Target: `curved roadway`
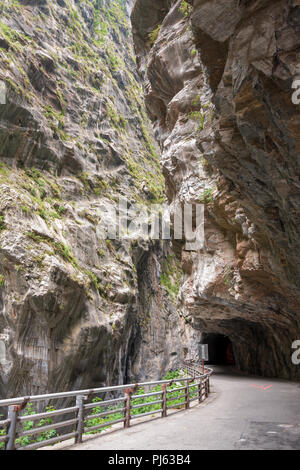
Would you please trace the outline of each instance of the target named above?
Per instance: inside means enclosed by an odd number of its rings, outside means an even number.
[[[300,449],[300,384],[276,379],[259,378],[240,375],[230,368],[226,369],[215,368],[215,372],[211,380],[211,394],[206,401],[187,410],[175,413],[166,418],[158,418],[154,420],[132,425],[129,429],[110,432],[77,445],[68,447],[72,450],[141,450],[146,449],[163,450],[250,449]]]

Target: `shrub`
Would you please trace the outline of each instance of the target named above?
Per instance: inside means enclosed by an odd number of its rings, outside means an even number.
[[[22,448],[23,447],[36,442],[41,442],[57,436],[57,433],[55,429],[42,433],[36,437],[30,435],[22,437],[16,440],[16,444],[20,444]],[[34,429],[34,421],[27,420],[22,426],[22,431],[28,431]],[[23,414],[25,416],[33,415],[36,413],[33,408],[33,403],[28,403]],[[38,423],[36,427],[41,427],[46,425],[50,425],[53,422],[51,418],[42,418]],[[46,407],[46,412],[54,411],[54,409],[51,405]]]
[[[157,39],[162,25],[160,23],[149,35],[150,44],[153,45],[156,41]]]
[[[182,0],[180,5],[179,10],[185,17],[187,17],[189,16],[191,11],[191,7],[187,1],[186,0]]]
[[[153,396],[137,398],[132,399],[131,404],[134,405],[145,405],[135,409],[131,409],[131,414],[132,416],[158,410],[162,407],[160,403],[152,405],[148,404],[159,399],[159,396]],[[86,424],[86,428],[107,423],[118,419],[122,419],[124,416],[123,412],[117,411],[106,417],[91,418]],[[114,406],[108,406],[106,410],[101,406],[102,398],[97,397],[92,400],[95,405],[91,412],[91,415],[95,415],[103,412],[116,410],[121,407],[120,403]],[[177,398],[182,394],[182,390],[170,393],[172,392],[167,392],[167,400],[172,399],[172,404],[177,405],[179,409],[184,406],[185,397]],[[187,371],[183,371],[180,369],[177,370],[169,371],[161,380],[170,380],[183,377],[187,375]],[[102,430],[107,429],[112,426],[104,426],[103,428],[96,430],[88,431],[84,434],[93,434],[100,433]],[[151,392],[162,392],[162,386],[160,385],[152,387]],[[146,393],[144,388],[140,387],[133,395],[142,395]],[[190,398],[196,396],[197,390],[193,391],[193,383],[189,385],[191,389]],[[173,383],[167,390],[171,390],[175,388],[179,388],[179,384]],[[194,387],[198,387],[195,384]]]

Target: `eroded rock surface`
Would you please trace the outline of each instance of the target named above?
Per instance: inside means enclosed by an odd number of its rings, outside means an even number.
[[[225,0],[163,1],[153,3],[147,0],[136,0],[132,15],[133,32],[139,72],[144,81],[144,92],[148,112],[153,122],[155,135],[162,151],[163,172],[166,179],[166,191],[171,208],[186,202],[205,204],[205,248],[200,252],[186,252],[183,245],[177,247],[177,253],[182,262],[184,273],[180,296],[187,317],[191,316],[199,331],[225,334],[232,340],[237,365],[247,372],[300,379],[300,369],[291,362],[292,342],[300,337],[299,289],[300,285],[299,243],[300,239],[299,226],[299,151],[300,107],[292,102],[292,83],[300,77],[300,6],[297,0],[247,1]]]
[[[99,231],[99,223],[109,206],[118,204],[119,195],[127,198],[130,204],[158,202],[164,200],[164,181],[159,163],[158,153],[145,110],[133,52],[128,15],[132,1],[32,1],[0,1],[0,78],[7,86],[6,104],[0,106],[0,397],[23,395],[52,391],[96,387],[147,378],[158,379],[168,368],[177,367],[183,354],[184,330],[179,331],[185,320],[180,318],[173,299],[161,282],[164,264],[174,265],[168,244],[135,241],[125,237],[120,240],[103,240]],[[166,270],[165,276],[173,276],[177,268]]]

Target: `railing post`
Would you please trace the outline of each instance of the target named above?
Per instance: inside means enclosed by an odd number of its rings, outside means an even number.
[[[131,409],[131,395],[137,390],[139,385],[138,384],[134,384],[136,385],[132,388],[129,388],[124,390],[125,395],[124,406],[124,427],[126,428],[130,427],[130,421],[131,417],[130,413]]]
[[[198,386],[198,402],[201,403],[202,401],[202,380],[200,379]]]
[[[166,392],[167,384],[162,384],[162,417],[166,417],[167,415],[167,394]]]
[[[207,379],[208,383],[208,395],[210,392],[210,379],[208,375]]]
[[[189,380],[186,381],[185,392],[185,401],[186,401],[185,405],[185,409],[188,409],[190,407],[189,392]]]
[[[78,395],[77,397],[76,395],[76,405],[78,408],[76,415],[77,419],[78,419],[76,432],[77,432],[76,436],[75,437],[75,443],[82,443],[82,437],[84,429],[84,404],[83,397],[82,395]]]
[[[6,446],[6,450],[15,450],[16,429],[17,429],[18,408],[14,405],[10,406],[9,405],[8,414],[8,418],[10,422],[8,430],[8,437],[9,435],[8,441]]]
[[[131,398],[131,394],[129,390],[125,390],[125,394],[124,409],[124,428],[126,428],[130,427],[130,416]]]
[[[208,396],[208,379],[206,376],[205,383],[205,395],[207,399]]]

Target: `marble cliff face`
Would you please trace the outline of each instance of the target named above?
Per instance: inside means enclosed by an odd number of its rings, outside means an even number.
[[[300,338],[299,315],[299,141],[300,107],[292,101],[292,83],[299,78],[300,6],[298,1],[253,0],[135,1],[20,0],[12,2],[0,1],[0,82],[6,86],[6,104],[0,104],[0,397],[158,378],[185,358],[197,358],[200,333],[222,333],[231,338],[238,366],[247,372],[299,379],[299,367],[291,365],[292,341]],[[124,238],[109,241],[102,239],[98,229],[100,215],[121,196],[133,204],[161,203],[166,197],[172,211],[185,202],[205,204],[205,245],[201,251],[186,251],[184,241],[166,242]],[[130,10],[135,52],[131,41]]]
[[[164,180],[159,162],[159,154],[145,110],[140,81],[138,77],[130,32],[129,11],[133,3],[121,1],[22,0],[12,2],[0,1],[0,80],[6,84],[6,104],[0,104],[0,397],[121,383],[148,378],[157,379],[171,367],[177,367],[180,361],[196,343],[199,334],[188,330],[189,325],[176,307],[176,290],[172,286],[179,283],[181,268],[167,243],[125,239],[117,240],[102,240],[98,230],[99,215],[110,204],[117,204],[120,195],[127,198],[130,203],[148,204],[164,200]]]
[[[145,101],[162,154],[163,173],[166,181],[166,193],[171,209],[185,202],[205,204],[205,247],[199,252],[186,252],[183,244],[173,243],[184,273],[179,295],[186,318],[191,318],[195,327],[204,333],[223,333],[232,340],[238,367],[248,372],[296,379],[300,378],[299,367],[291,364],[292,342],[300,337],[299,289],[300,285],[300,227],[299,220],[300,198],[299,174],[300,152],[300,106],[292,102],[293,82],[300,79],[300,5],[298,0],[197,0],[184,1],[157,0],[136,0],[131,17],[139,72],[144,84]]]

